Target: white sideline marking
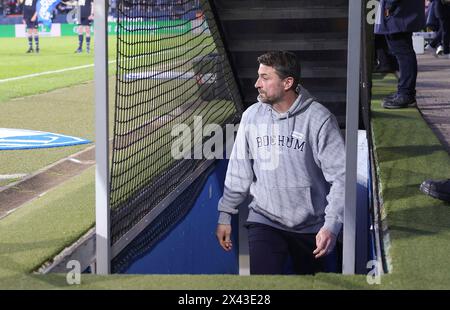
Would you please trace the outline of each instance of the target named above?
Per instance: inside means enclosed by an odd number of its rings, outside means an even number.
[[[86,160],[82,161],[75,158],[69,158],[68,160],[77,164],[84,165],[90,165],[95,164],[95,160]]]
[[[88,68],[94,66],[94,64],[90,64],[86,65],[74,67],[72,67],[56,70],[37,73],[21,76],[10,78],[0,80],[0,83],[2,83],[19,80],[29,78],[45,75],[64,72],[71,71]],[[174,50],[171,49],[167,50],[154,53],[151,55],[160,54],[164,54],[174,52],[172,51]],[[144,57],[149,55],[137,55],[136,58],[139,58]],[[210,45],[200,45],[199,48],[203,47],[210,47]],[[116,60],[111,60],[107,62],[109,63],[113,63],[117,61]]]
[[[0,80],[0,83],[3,83],[18,80],[35,77],[45,75],[64,72],[71,71],[88,68],[94,66],[94,64],[89,64],[87,65],[79,66],[50,71],[43,72],[37,73],[21,76],[10,78]],[[107,63],[111,63],[116,62],[116,60],[112,60]]]
[[[0,175],[0,180],[14,179],[18,178],[22,178],[26,176],[28,174],[12,174],[8,175]]]

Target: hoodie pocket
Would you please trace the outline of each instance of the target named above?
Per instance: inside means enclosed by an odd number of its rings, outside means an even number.
[[[315,215],[312,203],[310,187],[296,187],[294,188],[274,188],[268,191],[270,192],[268,201],[263,202],[259,205],[265,207],[263,211],[267,217],[291,228],[300,225],[304,225],[314,220]]]

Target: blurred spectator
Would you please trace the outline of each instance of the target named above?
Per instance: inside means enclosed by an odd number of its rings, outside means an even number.
[[[124,13],[131,14],[136,17],[158,20],[171,19],[189,19],[191,15],[195,15],[194,9],[200,6],[199,0],[140,0],[139,3],[131,1],[125,1],[123,4],[122,9]],[[59,22],[65,22],[66,20],[65,16],[77,6],[78,0],[62,0],[55,8],[53,16]],[[22,14],[22,6],[16,3],[19,0],[0,0],[0,15],[18,15]],[[118,14],[118,0],[109,0],[109,10],[108,15],[117,18]]]
[[[437,56],[443,58],[450,59],[450,0],[434,0],[435,6],[435,13],[438,19],[439,19],[440,27],[441,38],[442,48],[436,50]]]
[[[416,106],[416,94],[417,62],[416,55],[413,48],[412,37],[412,33],[421,30],[425,25],[425,5],[424,0],[410,0],[406,1],[394,0],[381,0],[377,12],[375,27],[375,33],[384,35],[388,44],[390,52],[396,57],[399,67],[400,74],[397,87],[397,92],[387,97],[383,101],[383,108],[403,108]]]
[[[6,4],[7,11],[6,15],[21,14],[21,10],[20,7],[21,7],[19,2],[15,0],[8,0],[7,5]]]
[[[72,10],[74,9],[74,5],[71,5],[73,4],[66,2],[62,1],[56,6],[57,14],[67,14]]]
[[[435,53],[437,48],[437,47],[441,45],[442,37],[442,29],[440,26],[439,20],[437,16],[436,15],[436,4],[441,0],[431,0],[428,2],[430,2],[427,13],[426,12],[427,16],[426,26],[430,28],[434,31],[435,31],[435,36],[425,47],[425,51]]]
[[[439,20],[436,15],[435,13],[435,9],[436,3],[434,0],[429,0],[429,4],[426,10],[426,27],[431,29],[433,31],[437,31],[439,28]],[[437,0],[439,1],[441,0]]]
[[[116,18],[117,16],[117,0],[110,0],[110,15]]]

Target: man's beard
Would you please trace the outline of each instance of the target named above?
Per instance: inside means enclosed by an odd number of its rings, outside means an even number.
[[[267,98],[263,98],[260,93],[257,97],[258,101],[263,102],[261,103],[271,104],[271,103]]]
[[[259,95],[257,97],[258,101],[271,105],[272,105],[279,101],[280,98],[279,97],[275,98],[267,98],[267,96],[266,96],[263,98],[261,93],[259,93]]]

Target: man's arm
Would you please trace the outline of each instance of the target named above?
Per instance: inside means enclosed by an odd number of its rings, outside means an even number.
[[[223,195],[218,204],[219,216],[216,235],[221,246],[227,251],[231,250],[232,245],[230,240],[231,232],[231,216],[238,213],[238,207],[246,198],[254,176],[251,162],[249,154],[249,149],[245,131],[246,113],[244,113],[237,134],[228,165],[226,176]]]
[[[23,0],[17,0],[17,3],[19,6],[23,4],[22,3],[25,1]],[[26,20],[23,18],[22,17],[23,24],[26,24]],[[23,8],[22,9],[23,11]]]
[[[37,9],[37,5],[36,3],[35,11],[34,15],[31,17],[31,21],[33,22],[36,21],[38,12]]]
[[[94,18],[94,1],[91,1],[91,9],[90,16],[88,18],[89,20],[93,20]]]
[[[321,164],[321,168],[326,181],[331,184],[330,190],[327,196],[328,204],[325,209],[325,223],[319,232],[316,237],[316,249],[314,253],[318,257],[326,255],[334,248],[336,237],[339,233],[342,227],[344,208],[345,174],[345,149],[343,139],[340,133],[340,129],[334,116],[330,116],[321,127],[318,138],[318,158]]]
[[[246,199],[251,184],[253,180],[254,175],[250,157],[249,147],[246,135],[246,113],[244,113],[237,134],[230,157],[227,170],[224,187],[224,192],[222,197],[219,202],[218,209],[220,213],[219,220],[219,224],[231,224],[231,215],[238,213],[237,207]]]

